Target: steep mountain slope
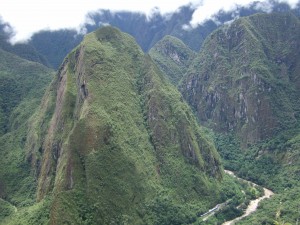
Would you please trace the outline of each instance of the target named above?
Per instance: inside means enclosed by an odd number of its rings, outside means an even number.
[[[52,77],[51,75],[52,71],[44,66],[38,63],[28,61],[21,58],[15,55],[0,49],[0,107],[1,105],[0,113],[1,117],[0,124],[0,136],[18,127],[18,124],[14,124],[16,117],[21,115],[26,112],[20,112],[14,115],[14,110],[26,101],[30,101],[36,106],[38,105],[42,95],[45,90],[45,87],[49,84]]]
[[[155,46],[150,49],[149,54],[154,61],[160,69],[160,70],[164,72],[168,78],[174,85],[178,84],[180,80],[186,72],[192,60],[195,58],[196,54],[180,40],[174,37],[170,36],[165,36],[162,40],[158,42]]]
[[[46,88],[50,83],[53,78],[53,71],[46,67],[38,63],[28,61],[10,53],[0,49],[0,156],[0,222],[2,217],[10,214],[15,211],[14,207],[10,204],[21,206],[29,205],[35,202],[35,191],[36,183],[34,175],[30,171],[30,164],[26,158],[25,144],[27,135],[28,121],[39,105]]]
[[[254,215],[241,224],[268,224],[274,222],[276,212],[281,212],[281,219],[287,222],[296,223],[298,216],[298,210],[299,196],[294,194],[299,191],[300,150],[299,145],[299,110],[300,88],[299,90],[300,66],[300,23],[298,18],[291,14],[283,13],[279,14],[259,14],[240,19],[227,26],[222,27],[213,33],[206,41],[202,50],[189,69],[180,86],[184,97],[194,109],[200,121],[217,132],[215,140],[217,148],[223,159],[225,168],[237,171],[240,176],[266,186],[275,191],[277,196],[261,207],[258,212],[258,216]]]
[[[298,19],[290,14],[275,14],[269,15],[261,14],[238,20],[227,27],[223,27],[215,32],[210,36],[203,49],[189,70],[181,85],[181,89],[185,98],[197,112],[199,119],[219,131],[233,131],[238,134],[245,146],[270,137],[282,130],[294,127],[298,123],[299,113],[299,66],[300,24]]]
[[[67,56],[50,88],[45,95],[40,109],[31,119],[26,146],[32,167],[38,177],[37,196],[41,204],[51,195],[50,224],[125,224],[180,224],[195,222],[196,215],[200,214],[220,201],[218,179],[223,177],[218,154],[197,123],[191,111],[178,92],[162,75],[149,56],[145,55],[132,37],[110,27],[105,27],[86,36],[83,42]]]

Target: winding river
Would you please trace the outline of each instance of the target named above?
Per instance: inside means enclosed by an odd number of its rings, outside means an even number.
[[[238,221],[248,216],[252,213],[256,211],[259,203],[261,201],[264,199],[269,198],[274,194],[271,190],[264,188],[263,187],[264,193],[264,195],[254,200],[251,200],[248,206],[243,215],[232,220],[224,222],[222,225],[232,225],[236,223]],[[211,216],[223,208],[227,203],[228,202],[224,202],[217,205],[213,208],[211,209],[207,212],[201,215],[202,218],[204,222],[205,221]],[[257,186],[258,185],[250,181],[237,177],[234,173],[234,172],[228,170],[224,170],[225,172],[226,173],[234,177],[239,180],[247,182],[252,185],[255,186]]]
[[[263,187],[264,191],[264,195],[261,197],[254,200],[251,200],[246,210],[243,215],[234,219],[230,221],[227,221],[221,225],[232,225],[236,222],[248,216],[252,213],[256,211],[259,203],[261,201],[264,199],[269,198],[274,194],[271,190],[264,188]],[[258,185],[254,183],[243,179],[238,177],[231,171],[225,170],[225,174],[226,173],[237,178],[238,179],[246,181],[250,183],[255,186]]]

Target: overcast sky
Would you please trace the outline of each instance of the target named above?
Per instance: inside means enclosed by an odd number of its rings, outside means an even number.
[[[150,15],[154,7],[158,7],[162,14],[166,13],[173,12],[181,6],[183,5],[190,4],[197,9],[190,24],[192,27],[196,26],[210,17],[222,9],[226,11],[235,9],[237,5],[241,5],[246,6],[255,0],[150,0],[139,1],[137,0],[56,0],[0,0],[0,16],[2,21],[7,22],[12,26],[16,34],[14,37],[14,41],[25,40],[29,38],[33,33],[43,29],[49,29],[53,30],[63,28],[79,28],[79,26],[85,22],[86,14],[89,12],[103,9],[137,11],[143,12]],[[288,2],[293,8],[299,0],[276,0],[282,2]],[[267,9],[268,3],[263,6]],[[269,1],[267,0],[261,0],[266,3]]]

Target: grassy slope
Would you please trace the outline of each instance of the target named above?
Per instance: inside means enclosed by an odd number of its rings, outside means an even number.
[[[221,183],[221,188],[222,202],[228,201],[227,206],[222,209],[222,210],[205,222],[198,218],[196,224],[210,224],[217,223],[221,221],[230,220],[242,214],[242,208],[248,203],[249,199],[258,198],[253,195],[253,190],[246,185],[237,183],[236,180],[232,179],[226,176],[224,180]],[[149,53],[152,58],[159,68],[164,72],[164,76],[168,79],[170,79],[174,78],[174,73],[178,75],[183,76],[183,71],[186,71],[192,60],[187,60],[183,63],[179,63],[178,65],[174,58],[174,53],[179,52],[178,55],[180,55],[186,47],[181,44],[177,42],[176,38],[171,37],[167,36],[152,48]],[[236,170],[234,166],[237,166],[237,164],[230,161],[225,161],[226,165],[232,164],[233,168],[229,166],[227,167],[231,169]],[[178,79],[175,83],[173,79],[173,83],[178,84]],[[230,148],[227,152],[230,154]],[[239,209],[235,208],[240,205]],[[239,144],[234,145],[239,147]]]
[[[35,202],[35,196],[36,182],[31,170],[31,165],[27,158],[27,154],[25,147],[28,125],[28,120],[38,107],[47,86],[53,78],[53,71],[39,64],[22,59],[17,56],[7,52],[0,50],[0,101],[1,111],[0,116],[0,151],[1,155],[0,162],[0,198],[5,199],[5,204],[0,204],[7,209],[2,209],[0,215],[2,219],[10,213],[14,212],[12,205],[19,207],[31,205]]]
[[[93,223],[116,224],[161,224],[190,222],[194,221],[197,214],[203,212],[220,200],[217,178],[222,176],[218,154],[199,127],[188,106],[182,101],[179,93],[162,75],[148,56],[144,54],[131,37],[113,28],[106,27],[87,35],[82,44],[69,54],[44,100],[49,104],[44,104],[32,124],[27,142],[32,151],[33,164],[38,164],[42,152],[41,166],[38,189],[38,198],[42,199],[53,191],[53,200],[51,208],[50,221],[56,223],[88,224]],[[56,97],[55,110],[51,108]],[[52,114],[52,118],[44,115]],[[42,134],[46,133],[45,139]]]

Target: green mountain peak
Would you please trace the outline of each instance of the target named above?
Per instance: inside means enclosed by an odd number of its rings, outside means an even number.
[[[149,53],[152,58],[159,68],[165,73],[167,78],[176,86],[180,80],[186,72],[189,65],[196,55],[197,54],[193,51],[179,39],[173,36],[167,35],[150,49]]]
[[[55,78],[45,95],[39,110],[30,121],[26,144],[29,160],[32,166],[32,170],[37,176],[37,198],[44,211],[46,206],[50,212],[50,223],[57,224],[69,223],[74,224],[109,224],[114,223],[147,224],[187,223],[195,220],[197,213],[205,210],[220,201],[219,190],[219,181],[223,175],[218,153],[197,123],[195,117],[174,86],[169,83],[154,64],[149,56],[145,55],[132,37],[112,27],[104,27],[86,36],[82,43],[66,57]]]

